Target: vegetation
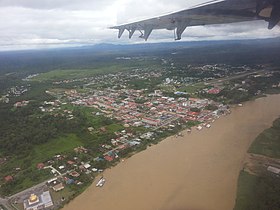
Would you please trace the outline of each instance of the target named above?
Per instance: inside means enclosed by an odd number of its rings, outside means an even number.
[[[241,170],[238,182],[238,186],[237,197],[235,206],[234,210],[262,210],[267,209],[272,210],[276,210],[280,209],[280,181],[279,176],[274,175],[265,171],[260,174],[251,174]],[[275,158],[279,158],[280,156],[280,118],[275,120],[272,127],[266,130],[259,135],[254,142],[250,148],[249,152]]]
[[[159,78],[154,78],[152,79],[147,80],[141,79],[133,80],[129,82],[129,86],[134,89],[140,90],[141,89],[148,89],[148,92],[150,92],[156,89],[156,86],[160,84],[162,80]]]
[[[250,153],[258,154],[263,155],[274,158],[280,158],[280,118],[273,122],[273,126],[270,128],[264,131],[259,135],[251,146],[249,150]]]
[[[206,109],[212,111],[214,111],[218,109],[218,107],[216,105],[210,104],[207,106],[206,105]]]
[[[269,175],[255,176],[243,171],[240,174],[238,184],[238,189],[237,193],[238,195],[235,206],[234,210],[262,210],[266,209],[273,210],[279,210],[280,206],[280,179],[277,177]]]
[[[228,104],[236,104],[251,100],[258,97],[264,96],[265,93],[272,94],[276,94],[280,92],[280,87],[278,87],[280,80],[280,72],[276,71],[270,76],[263,75],[258,77],[246,76],[242,78],[238,79],[234,79],[224,83],[224,86],[220,93],[216,94],[210,94],[202,90],[198,91],[198,96],[203,98],[207,98]]]
[[[182,87],[178,90],[191,94],[193,94],[202,89],[206,87],[208,87],[202,83],[197,83],[195,84],[190,85],[183,87]]]
[[[219,78],[220,71],[201,71],[190,68],[189,64],[195,65],[214,64],[219,63],[256,65],[256,59],[258,64],[268,63],[279,67],[279,40],[272,40],[256,45],[254,41],[250,49],[246,46],[238,45],[234,42],[208,43],[180,43],[180,48],[175,44],[164,44],[128,46],[102,46],[68,50],[29,51],[0,53],[0,99],[11,87],[30,84],[31,88],[28,92],[19,96],[9,97],[11,101],[7,104],[0,102],[0,146],[0,159],[6,159],[0,166],[0,195],[9,195],[43,181],[51,176],[49,170],[38,170],[35,164],[51,159],[58,153],[73,158],[77,156],[82,161],[91,161],[97,168],[104,169],[113,164],[106,161],[94,161],[92,158],[104,154],[99,145],[110,144],[111,139],[116,137],[115,132],[125,129],[118,121],[97,114],[97,110],[93,108],[73,106],[69,105],[61,106],[61,110],[53,113],[41,112],[38,107],[42,105],[44,101],[54,100],[53,96],[45,92],[48,90],[57,88],[66,89],[75,88],[81,90],[85,88],[79,79],[100,75],[143,68],[148,72],[151,69],[163,69],[167,71],[162,77],[145,79],[137,78],[125,84],[132,88],[153,90],[162,88],[164,95],[172,97],[181,97],[174,94],[174,89],[203,97],[205,93],[199,93],[203,88],[208,88],[202,80],[206,77]],[[253,79],[248,92],[232,89],[235,83],[240,83],[240,80],[233,81],[218,95],[206,95],[207,97],[230,103],[236,103],[253,98],[258,90],[276,92],[280,89],[271,89],[271,85],[279,83],[279,74],[275,74],[273,78],[262,77]],[[172,129],[168,128],[160,132],[158,131],[152,140],[143,140],[140,146],[127,149],[120,153],[120,157],[126,157],[151,145],[157,143],[164,138],[175,133],[186,127],[180,126]],[[69,196],[74,196],[72,192],[80,193],[92,181],[88,175],[80,177],[85,183],[81,189],[71,185]],[[174,78],[181,82],[168,86],[158,87],[166,77]],[[77,154],[72,151],[76,146],[85,146],[88,150],[88,154]],[[274,142],[264,150],[274,156],[280,155],[273,149],[279,146]],[[24,100],[31,101],[27,106],[18,108],[13,107],[14,103]],[[78,79],[70,84],[65,83],[57,85],[53,85],[53,81]],[[21,80],[32,73],[41,73],[30,81]],[[149,131],[145,128],[130,128],[131,132],[138,133]],[[5,182],[2,178],[8,175],[12,175],[14,179],[10,182]],[[108,84],[92,85],[92,89],[108,87]],[[74,117],[70,120],[63,111],[71,111]],[[190,122],[185,126],[190,127],[198,124],[198,122]],[[120,59],[121,56],[129,55],[129,59]],[[255,151],[264,152],[257,145]],[[208,109],[212,110],[216,108],[209,105]],[[140,98],[137,102],[146,103]],[[175,54],[171,54],[175,50],[179,51]],[[55,165],[62,164],[58,160]],[[90,133],[88,127],[93,129]],[[183,81],[184,76],[188,79]],[[170,65],[171,61],[175,65]]]
[[[100,74],[106,74],[111,73],[128,70],[128,68],[120,65],[113,65],[111,66],[101,67],[94,69],[74,69],[60,70],[62,69],[55,70],[40,74],[32,79],[33,81],[37,81],[41,82],[46,81],[52,81],[63,80],[76,79],[88,77],[91,77]]]
[[[0,177],[4,177],[11,174],[14,178],[13,182],[3,183],[0,189],[0,194],[9,195],[32,186],[47,179],[51,175],[48,170],[44,171],[40,171],[35,167],[39,163],[52,159],[54,155],[61,154],[65,154],[70,155],[74,153],[73,148],[80,146],[85,146],[90,149],[90,153],[95,156],[103,153],[98,149],[100,145],[108,143],[114,136],[114,131],[120,131],[124,127],[115,121],[101,116],[95,116],[91,113],[96,110],[91,108],[66,106],[64,108],[73,112],[74,118],[70,120],[65,116],[60,113],[52,115],[47,113],[42,114],[38,108],[38,102],[31,102],[28,106],[17,108],[12,108],[7,105],[2,104],[0,107],[1,119],[0,123],[1,133],[0,144],[1,142],[0,153],[0,158],[6,157],[7,161],[0,166]],[[90,125],[95,129],[94,133],[90,134],[87,129]],[[101,127],[105,127],[106,131],[101,133],[99,130]],[[93,156],[80,158],[87,160]]]

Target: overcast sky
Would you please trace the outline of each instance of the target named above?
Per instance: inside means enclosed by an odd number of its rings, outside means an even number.
[[[117,39],[117,31],[108,29],[107,28],[114,25],[153,17],[188,8],[197,4],[205,2],[207,0],[146,0],[142,1],[130,0],[0,0],[0,50],[66,46],[75,46],[99,43],[134,43],[143,42],[143,40],[139,40],[136,35],[132,40],[128,39],[125,33],[121,40]],[[258,38],[275,37],[280,35],[280,27],[276,27],[272,31],[267,30],[267,24],[261,21],[249,23],[201,27],[193,27],[186,30],[183,35],[183,41],[193,40]],[[173,32],[165,30],[153,31],[148,42],[173,41]]]

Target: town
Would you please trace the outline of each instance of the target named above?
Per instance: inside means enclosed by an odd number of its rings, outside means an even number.
[[[53,99],[43,101],[35,108],[36,116],[50,116],[57,119],[62,119],[71,124],[80,118],[82,113],[90,123],[86,123],[82,135],[68,134],[64,139],[67,145],[73,139],[72,144],[67,151],[54,153],[51,157],[43,157],[41,162],[33,163],[41,177],[32,187],[19,192],[5,194],[6,198],[1,203],[9,207],[28,210],[43,208],[51,208],[56,209],[61,207],[75,196],[81,192],[97,178],[101,178],[96,185],[101,187],[106,183],[102,175],[103,170],[118,163],[133,154],[144,149],[148,146],[155,144],[168,136],[173,135],[178,139],[185,134],[181,133],[185,129],[189,135],[194,128],[198,130],[209,129],[214,122],[223,115],[230,114],[230,106],[224,102],[225,97],[219,94],[230,85],[242,92],[247,92],[244,88],[253,86],[252,79],[273,77],[274,72],[263,72],[262,67],[258,66],[254,69],[248,66],[235,67],[226,65],[187,66],[185,70],[176,67],[172,61],[162,59],[163,66],[160,70],[147,68],[104,74],[78,78],[70,78],[51,80],[51,87],[44,92]],[[2,98],[2,103],[9,103],[12,97],[14,102],[13,106],[15,110],[30,106],[31,100],[16,101],[16,99],[32,90],[32,81],[43,78],[41,74],[33,74],[24,79],[28,86],[12,87]],[[4,176],[1,188],[10,187],[22,171],[21,167],[16,167],[12,172]],[[0,164],[4,164],[9,161],[9,157],[0,158]],[[185,71],[189,72],[188,77],[179,76]],[[274,88],[278,88],[280,83],[273,82]],[[76,138],[85,138],[90,139],[83,142]],[[261,90],[256,90],[253,95],[261,94]],[[224,100],[218,100],[218,96]],[[102,121],[103,123],[94,123]]]

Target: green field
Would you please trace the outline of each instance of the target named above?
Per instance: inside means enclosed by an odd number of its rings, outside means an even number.
[[[255,187],[256,189],[257,177],[246,172],[242,171],[241,171],[239,176],[238,185],[238,190],[237,192],[238,196],[236,201],[236,205],[234,209],[235,210],[249,210],[249,208],[248,208],[251,203],[254,203],[254,198],[253,198]]]
[[[205,83],[197,83],[195,84],[194,84],[186,86],[180,88],[179,91],[181,91],[186,92],[191,94],[195,93],[195,92],[200,90],[206,87],[207,86],[203,84]]]
[[[278,177],[267,175],[263,175],[259,176],[251,175],[249,173],[242,171],[239,176],[238,185],[237,197],[235,206],[233,210],[280,210],[280,180]]]
[[[273,158],[280,158],[280,119],[276,119],[278,120],[275,120],[272,127],[264,131],[259,135],[251,146],[249,150],[250,153],[258,154],[267,156]]]
[[[32,79],[33,81],[37,81],[41,82],[46,81],[54,81],[61,80],[74,79],[90,77],[100,74],[104,74],[118,72],[127,70],[130,68],[120,66],[118,65],[115,65],[111,66],[101,67],[94,69],[79,69],[55,70],[40,74]]]
[[[34,151],[32,154],[34,158],[32,162],[34,164],[45,161],[51,158],[55,155],[67,152],[73,151],[74,148],[79,146],[83,146],[83,144],[81,140],[74,134],[68,134],[68,135],[57,138],[50,141],[44,144],[39,145],[35,146]]]

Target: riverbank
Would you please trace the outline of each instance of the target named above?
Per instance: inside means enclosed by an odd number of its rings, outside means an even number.
[[[245,160],[243,169],[240,173],[238,181],[238,188],[236,202],[234,210],[246,210],[250,209],[259,210],[267,209],[274,210],[278,210],[280,203],[280,181],[279,177],[280,161],[280,118],[279,118],[273,122],[273,126],[270,128],[265,130],[254,140],[253,144],[249,148],[246,160]]]
[[[271,126],[273,120],[279,116],[280,112],[278,106],[280,103],[280,95],[270,95],[270,96],[246,103],[243,107],[237,107],[232,109],[232,114],[221,118],[214,123],[210,129],[205,129],[201,131],[194,131],[190,134],[184,133],[184,137],[170,137],[155,146],[150,147],[146,150],[135,155],[111,169],[105,171],[106,182],[103,188],[96,188],[95,183],[79,196],[63,208],[65,210],[86,209],[84,210],[106,210],[112,208],[119,210],[127,210],[131,209],[138,210],[186,210],[190,209],[195,210],[232,210],[234,205],[238,175],[241,168],[247,151],[251,143],[261,131]]]

